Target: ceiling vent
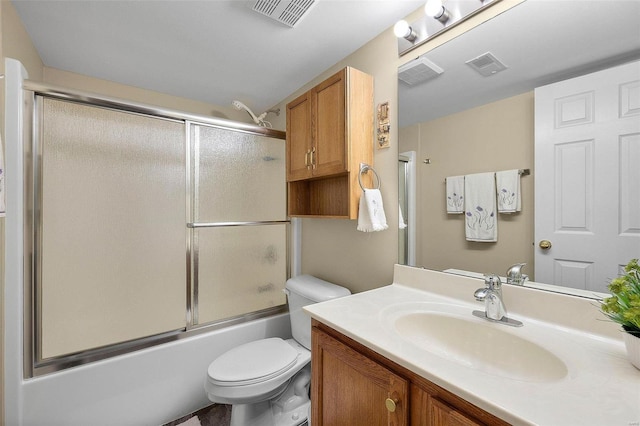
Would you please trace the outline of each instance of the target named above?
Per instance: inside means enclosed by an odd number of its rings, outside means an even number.
[[[480,74],[486,77],[493,75],[508,68],[497,59],[494,55],[488,52],[466,62],[467,66],[468,65]]]
[[[317,2],[314,0],[257,0],[253,5],[252,9],[257,12],[290,27],[294,28],[300,20],[312,7]]]
[[[432,62],[424,58],[419,58],[400,67],[398,71],[398,79],[409,85],[415,85],[435,78],[442,74],[444,70]]]

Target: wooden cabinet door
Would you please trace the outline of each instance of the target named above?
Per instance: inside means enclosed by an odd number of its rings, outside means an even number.
[[[347,171],[346,160],[347,151],[346,144],[346,122],[347,118],[346,101],[346,68],[326,80],[312,90],[312,115],[313,143],[312,152],[314,165],[313,175],[317,177],[342,173]]]
[[[427,409],[429,413],[430,420],[430,426],[481,426],[481,423],[479,423],[434,397],[429,397],[428,402]]]
[[[312,328],[312,425],[351,426],[383,426],[388,425],[403,426],[408,424],[408,382],[384,367],[319,330]],[[387,409],[387,399],[392,400],[396,410]]]
[[[484,424],[467,415],[416,385],[412,383],[411,388],[411,424],[414,426],[482,426]]]
[[[294,100],[287,105],[286,153],[287,163],[287,181],[293,181],[311,177],[311,161],[312,139],[311,116],[311,93],[307,92]]]

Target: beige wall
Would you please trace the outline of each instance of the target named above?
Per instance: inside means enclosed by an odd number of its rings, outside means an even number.
[[[41,59],[11,2],[7,0],[1,0],[0,5],[2,12],[2,34],[3,56],[20,60],[29,74],[29,78],[37,81],[41,81],[43,77],[43,64]],[[2,65],[4,68],[4,60]]]
[[[533,91],[438,119],[404,128],[400,132],[402,150],[416,150],[418,156],[417,197],[418,222],[417,231],[417,265],[439,270],[453,268],[489,273],[505,273],[509,265],[525,261],[528,265],[525,272],[532,276],[534,267],[533,226],[534,211],[533,176],[522,176],[522,212],[513,215],[500,214],[498,220],[498,243],[467,242],[464,235],[464,216],[446,214],[444,179],[449,176],[522,168],[533,169],[534,131],[534,100]],[[425,158],[431,158],[431,164],[422,164]]]

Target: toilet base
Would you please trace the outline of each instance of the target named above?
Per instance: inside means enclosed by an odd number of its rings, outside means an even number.
[[[310,365],[308,364],[290,380],[286,388],[277,398],[257,403],[249,404],[234,404],[232,408],[231,421],[230,426],[295,426],[310,425],[309,419],[310,415],[310,407],[311,403],[309,397],[310,369]]]
[[[275,425],[273,415],[270,406],[270,401],[262,401],[264,402],[249,404],[233,404],[230,425],[231,426],[247,426],[270,425]]]

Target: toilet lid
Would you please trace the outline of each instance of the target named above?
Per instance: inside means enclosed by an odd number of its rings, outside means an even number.
[[[211,363],[208,369],[208,376],[213,383],[220,385],[244,385],[257,383],[277,376],[290,369],[296,362],[299,352],[281,338],[270,338],[247,343],[234,348],[223,354]]]

